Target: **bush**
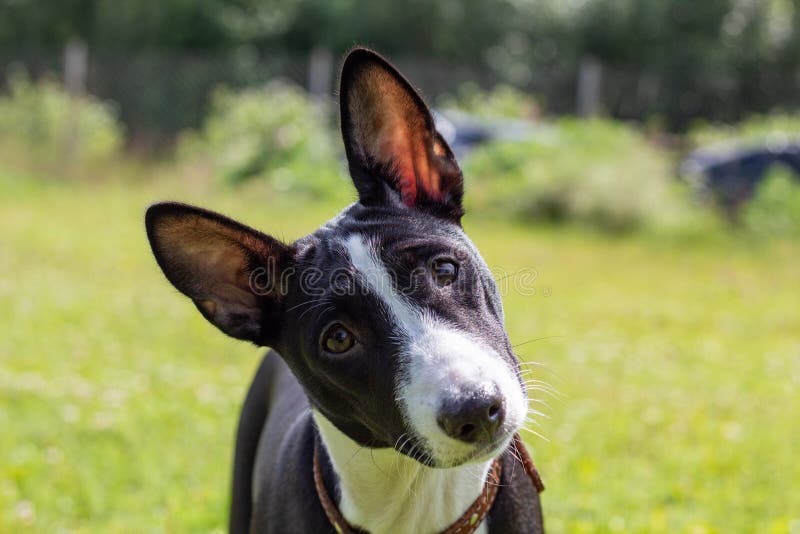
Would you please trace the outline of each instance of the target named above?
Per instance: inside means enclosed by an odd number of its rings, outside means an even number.
[[[0,97],[0,143],[8,154],[13,153],[15,158],[22,156],[31,161],[49,163],[59,166],[62,175],[64,166],[78,166],[109,161],[118,154],[123,143],[123,130],[112,107],[108,104],[88,96],[76,97],[65,92],[60,85],[47,78],[34,84],[25,75],[15,75],[9,81],[9,94]]]
[[[606,120],[588,120],[564,119],[543,130],[531,141],[519,143],[501,142],[490,144],[478,149],[468,157],[465,168],[472,210],[506,214],[510,212],[527,221],[576,222],[609,231],[623,231],[651,225],[672,224],[690,212],[689,202],[677,190],[678,186],[672,178],[672,162],[665,152],[654,147],[640,134],[622,123]]]
[[[757,144],[779,144],[790,141],[800,142],[800,114],[773,114],[771,115],[756,115],[740,123],[732,125],[724,125],[701,123],[696,123],[689,133],[689,140],[693,146],[702,146],[710,144],[731,143],[745,146]]]
[[[505,85],[500,85],[487,92],[482,91],[476,84],[464,84],[455,97],[451,96],[442,97],[440,104],[442,108],[454,108],[478,117],[490,119],[504,118],[513,119],[536,118],[539,114],[539,106],[535,98],[528,94],[513,87]]]
[[[753,198],[744,208],[742,215],[742,221],[745,227],[757,235],[767,237],[800,237],[800,182],[794,174],[788,169],[776,165],[765,177],[759,185]]]
[[[241,184],[255,179],[269,184],[277,193],[293,192],[306,193],[316,196],[328,196],[345,185],[333,141],[333,135],[322,110],[311,101],[303,90],[281,82],[272,82],[265,87],[248,89],[238,92],[220,88],[213,96],[211,108],[201,132],[183,137],[179,149],[182,159],[199,158],[210,163],[216,175],[229,184]]]

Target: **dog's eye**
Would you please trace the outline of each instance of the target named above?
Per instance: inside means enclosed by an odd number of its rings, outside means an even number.
[[[328,327],[322,337],[322,347],[328,352],[337,354],[345,352],[352,348],[355,343],[355,337],[352,332],[340,323],[334,323]]]
[[[458,266],[454,261],[446,259],[438,259],[433,262],[431,267],[433,279],[438,286],[443,287],[452,284],[458,273]]]

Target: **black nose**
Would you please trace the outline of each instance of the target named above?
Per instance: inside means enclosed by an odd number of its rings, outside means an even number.
[[[440,408],[437,418],[438,426],[450,437],[468,443],[489,442],[493,441],[505,418],[505,410],[503,398],[499,393],[474,395],[445,401]]]

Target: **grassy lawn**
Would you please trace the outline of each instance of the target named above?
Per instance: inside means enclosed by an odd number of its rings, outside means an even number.
[[[560,392],[558,398],[542,397],[549,405],[537,431],[550,440],[526,436],[548,488],[543,497],[550,532],[799,532],[800,523],[800,245],[793,243],[760,244],[724,239],[681,241],[641,236],[615,239],[571,231],[534,230],[467,218],[465,224],[491,267],[509,272],[506,311],[510,335],[523,359],[542,363],[530,369]],[[195,202],[227,213],[290,241],[334,215],[340,206],[271,204],[260,195],[194,187],[177,179],[156,185],[30,186],[0,176],[0,532],[207,532],[225,529],[234,426],[242,399],[261,351],[218,333],[165,281],[152,258],[143,232],[142,211],[150,201],[169,198]],[[527,267],[537,271],[533,296],[513,291],[514,282]]]

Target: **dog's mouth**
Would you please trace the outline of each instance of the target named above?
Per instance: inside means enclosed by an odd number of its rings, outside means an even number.
[[[399,440],[399,444],[395,446],[395,450],[428,467],[437,467],[437,462],[422,441],[416,438],[410,438],[403,440]]]
[[[472,463],[476,463],[489,460],[498,456],[509,447],[513,436],[513,432],[503,432],[490,442],[476,447],[471,451],[465,454],[461,451],[449,456],[434,454],[426,444],[424,439],[413,437],[398,440],[394,448],[399,452],[425,466],[433,468],[452,468]]]
[[[456,467],[461,465],[486,461],[495,458],[504,452],[510,445],[513,435],[504,433],[492,442],[475,449],[474,451],[462,457],[447,461],[443,467]]]

